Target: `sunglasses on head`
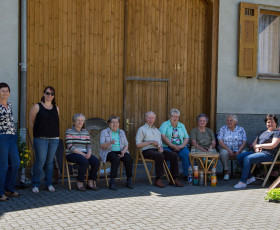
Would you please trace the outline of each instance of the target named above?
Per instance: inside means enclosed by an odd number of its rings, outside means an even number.
[[[54,93],[46,92],[44,93],[49,96],[49,95],[54,96],[55,94]]]

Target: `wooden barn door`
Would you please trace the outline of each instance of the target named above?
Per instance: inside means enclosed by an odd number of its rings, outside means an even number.
[[[198,114],[203,112],[209,114],[210,88],[209,65],[206,60],[209,58],[209,28],[207,19],[209,5],[203,0],[178,0],[174,1],[162,0],[126,0],[124,14],[124,30],[125,34],[124,39],[124,127],[126,130],[130,145],[130,150],[132,154],[135,152],[135,136],[139,127],[145,123],[144,118],[144,113],[152,109],[157,115],[156,126],[159,127],[161,123],[168,119],[168,113],[171,108],[178,108],[181,112],[180,120],[187,127],[188,133],[196,124],[195,119]]]

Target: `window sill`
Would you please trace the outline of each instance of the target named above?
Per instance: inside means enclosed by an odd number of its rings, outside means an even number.
[[[257,78],[263,80],[280,80],[280,74],[271,74],[265,73],[263,74],[258,74]]]

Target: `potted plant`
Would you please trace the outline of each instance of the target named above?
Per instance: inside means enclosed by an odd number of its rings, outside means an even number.
[[[271,202],[280,203],[280,188],[276,188],[271,190],[270,190],[265,197],[265,200],[269,200],[269,202]]]
[[[18,133],[17,147],[18,147],[20,162],[20,167],[19,171],[20,177],[20,181],[21,183],[25,183],[25,169],[26,167],[29,163],[31,159],[30,152],[30,150],[28,148],[26,143],[20,135]]]

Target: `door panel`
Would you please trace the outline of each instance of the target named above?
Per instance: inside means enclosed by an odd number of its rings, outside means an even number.
[[[168,103],[168,81],[162,81],[158,82],[146,80],[128,80],[126,83],[126,93],[127,97],[126,102],[126,113],[125,128],[127,132],[127,136],[129,144],[129,149],[133,157],[136,151],[135,142],[135,138],[137,130],[140,126],[144,125],[145,121],[145,112],[152,111],[156,113],[157,117],[155,122],[155,126],[158,127],[167,119]]]

